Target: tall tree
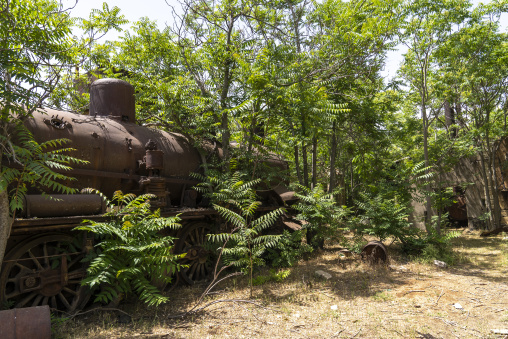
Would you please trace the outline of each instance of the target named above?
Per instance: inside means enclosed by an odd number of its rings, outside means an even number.
[[[429,138],[428,134],[430,123],[428,108],[434,90],[429,79],[436,66],[435,54],[437,50],[445,41],[456,27],[467,18],[471,4],[468,0],[407,0],[403,6],[407,18],[401,26],[400,35],[401,40],[408,50],[404,57],[404,61],[400,73],[408,86],[410,93],[419,98],[414,104],[419,107],[422,124],[423,144],[423,156],[427,173],[430,171],[431,164],[429,156]],[[432,203],[431,198],[432,188],[429,182],[426,188],[426,218],[425,222],[427,229],[430,229],[430,223],[432,212]]]
[[[42,185],[56,185],[61,191],[70,192],[71,190],[62,185],[58,185],[57,181],[63,178],[51,169],[59,163],[68,163],[76,160],[47,150],[51,147],[59,147],[61,142],[52,142],[39,145],[33,139],[23,128],[23,121],[31,116],[36,110],[40,109],[61,78],[63,70],[77,63],[75,42],[71,36],[71,29],[73,22],[68,9],[63,8],[58,2],[51,0],[0,0],[0,148],[1,152],[0,175],[0,264],[3,259],[6,243],[9,236],[13,220],[12,215],[20,206],[19,194],[26,191],[25,181],[34,182],[38,181]],[[8,189],[10,184],[16,184],[16,196],[9,202]],[[16,132],[20,136],[21,146],[12,144]],[[21,167],[20,171],[15,166]]]
[[[0,145],[2,160],[7,159],[17,160],[15,150],[12,140],[14,130],[13,125],[19,124],[41,106],[59,78],[59,72],[54,66],[68,63],[71,59],[67,51],[71,49],[70,28],[72,22],[69,16],[54,1],[11,1],[1,0],[0,5],[0,126],[1,134]],[[0,190],[0,263],[2,262],[6,244],[12,224],[7,187],[10,182],[9,177],[4,177],[8,169],[4,164],[0,162],[0,177],[1,181]]]
[[[485,5],[481,5],[471,12],[470,18],[465,25],[452,34],[440,50],[438,56],[441,68],[439,80],[448,87],[446,100],[453,103],[456,109],[457,119],[463,128],[459,133],[473,142],[472,146],[477,150],[477,154],[480,160],[480,171],[483,182],[486,209],[489,215],[489,228],[500,228],[501,209],[499,198],[500,188],[497,168],[503,165],[495,161],[500,139],[508,135],[506,127],[506,114],[505,110],[508,90],[508,34],[499,32],[499,25],[500,15],[508,10],[508,1],[500,1]]]

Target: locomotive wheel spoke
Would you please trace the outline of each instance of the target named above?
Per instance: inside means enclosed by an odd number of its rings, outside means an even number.
[[[206,276],[205,268],[205,264],[201,264],[200,270],[201,268],[201,273],[200,277],[205,278]]]
[[[30,294],[17,303],[15,307],[18,308],[23,307],[31,300],[39,294],[35,292],[31,292]]]
[[[14,298],[22,294],[22,293],[17,290],[13,292],[8,294],[5,294],[6,299],[9,299]]]
[[[205,232],[202,232],[201,234],[200,243],[198,244],[203,245],[205,243],[205,239],[206,235]]]
[[[56,298],[55,296],[51,296],[50,299],[50,301],[51,307],[57,309],[57,303]]]
[[[75,291],[67,287],[64,287],[63,290],[66,291],[66,292],[76,296],[78,295],[78,292]]]
[[[34,306],[38,306],[43,298],[43,295],[39,294],[38,294],[36,298],[34,300],[31,306],[33,307]]]
[[[195,240],[193,232],[189,233],[189,241],[190,241],[189,245],[192,245],[196,243],[196,240]]]
[[[198,263],[194,262],[191,267],[191,269],[189,273],[189,276],[191,279],[194,278],[194,274],[196,270],[197,266],[197,264]]]
[[[21,271],[26,271],[31,272],[32,270],[28,268],[29,267],[23,265],[18,262],[16,262],[15,265],[16,267],[20,268]]]
[[[45,242],[43,246],[44,259],[45,267],[48,268],[50,267],[49,259],[48,254],[47,246],[47,242]]]
[[[81,282],[81,280],[79,279],[76,279],[72,280],[68,280],[68,283],[69,285],[74,284],[78,284],[78,286]]]
[[[203,222],[197,222],[184,228],[183,232],[176,244],[175,249],[175,253],[187,253],[191,251],[192,255],[190,254],[180,260],[180,264],[184,265],[188,265],[188,267],[180,271],[180,275],[187,283],[192,284],[200,280],[206,279],[210,271],[209,267],[213,256],[211,251],[207,250],[205,246],[207,242],[207,236],[210,232],[210,228],[209,225]]]
[[[80,261],[84,256],[70,245],[74,238],[65,234],[47,234],[42,236],[35,236],[24,241],[13,248],[6,256],[5,262],[0,273],[0,304],[7,301],[11,300],[16,307],[35,306],[49,304],[52,308],[69,313],[84,305],[89,298],[88,290],[81,286],[81,280],[86,273]],[[61,261],[64,254],[69,264],[66,272],[62,272]],[[61,282],[61,274],[66,274],[68,278],[66,285]],[[27,292],[21,292],[27,287]]]
[[[80,263],[80,261],[85,257],[82,255],[78,255],[78,256],[68,263],[68,269],[69,269],[74,265],[78,263]]]
[[[196,237],[194,238],[196,239],[195,243],[196,245],[200,245],[203,243],[200,240],[200,233],[198,229],[196,229],[195,232]]]
[[[42,266],[36,257],[32,254],[31,250],[28,250],[28,253],[32,260],[36,265],[38,269],[43,270],[43,267]]]
[[[60,292],[58,295],[60,299],[67,309],[70,309],[71,307],[71,306],[63,294]]]

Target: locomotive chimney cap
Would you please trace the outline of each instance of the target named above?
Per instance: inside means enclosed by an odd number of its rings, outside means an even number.
[[[90,91],[90,115],[97,116],[107,117],[120,120],[124,122],[135,122],[135,108],[134,87],[126,81],[120,79],[108,78],[98,79],[91,84]]]

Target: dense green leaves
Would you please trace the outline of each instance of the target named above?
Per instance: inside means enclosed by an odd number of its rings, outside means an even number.
[[[27,192],[29,187],[42,189],[49,188],[52,192],[69,194],[77,191],[64,183],[67,181],[72,181],[74,178],[65,175],[64,172],[70,170],[72,164],[82,164],[87,162],[65,154],[67,152],[75,150],[71,148],[62,148],[62,146],[70,140],[64,139],[57,139],[41,143],[38,143],[28,131],[22,127],[17,126],[15,134],[18,143],[11,144],[12,152],[5,154],[5,160],[13,164],[14,166],[5,166],[1,168],[0,177],[0,192],[9,190],[11,211],[14,215],[17,210],[23,208],[24,200],[24,196]],[[6,136],[0,135],[0,143],[7,145],[9,142]]]
[[[224,177],[222,182],[212,177],[196,188],[203,190],[203,186],[208,188],[204,191],[214,203],[213,207],[229,225],[230,233],[209,234],[209,238],[212,242],[224,244],[221,255],[223,256],[226,265],[232,265],[243,269],[247,269],[250,274],[251,295],[252,297],[252,280],[254,267],[263,265],[264,261],[262,257],[269,248],[275,248],[280,239],[281,235],[266,234],[266,231],[275,224],[285,211],[282,207],[268,212],[257,212],[262,203],[256,200],[256,194],[253,188],[260,180],[243,182],[241,172],[235,172]]]
[[[470,1],[454,0],[285,1],[183,0],[181,13],[171,27],[163,28],[143,17],[116,41],[99,43],[95,40],[110,29],[120,30],[126,22],[119,8],[104,6],[84,19],[73,19],[53,1],[0,1],[0,72],[1,148],[10,160],[33,159],[24,163],[25,173],[17,167],[3,167],[0,191],[16,181],[19,192],[35,182],[67,193],[61,173],[76,159],[65,157],[55,144],[13,146],[11,125],[29,116],[41,104],[50,103],[58,107],[85,113],[88,103],[86,88],[94,77],[118,77],[135,85],[137,123],[182,133],[202,154],[205,183],[198,188],[210,197],[220,215],[237,231],[217,235],[215,240],[235,242],[235,246],[224,250],[231,261],[243,266],[275,243],[263,233],[282,212],[278,210],[260,217],[254,189],[274,185],[282,181],[298,183],[300,217],[308,221],[309,242],[317,233],[320,240],[338,235],[350,219],[358,233],[403,239],[406,231],[419,222],[408,221],[411,201],[426,200],[428,234],[438,231],[445,218],[442,209],[450,199],[443,197],[450,184],[441,179],[463,157],[477,156],[481,164],[480,177],[487,183],[484,194],[492,228],[500,225],[500,204],[494,193],[499,192],[495,155],[500,139],[507,136],[508,37],[500,28],[500,16],[508,10],[507,0],[494,1],[474,7]],[[380,73],[386,65],[386,54],[398,45],[405,45],[402,65],[395,80],[387,87]],[[281,167],[268,168],[275,158],[289,161],[288,174]],[[248,173],[249,182],[238,174],[222,176],[215,171]],[[74,26],[85,32],[82,39],[70,37]],[[19,207],[21,195],[15,193],[12,206]],[[131,250],[129,246],[115,250]]]
[[[160,231],[166,229],[176,229],[180,227],[178,217],[161,218],[158,211],[152,212],[150,206],[151,195],[144,195],[137,197],[133,194],[127,194],[117,191],[111,201],[107,200],[108,207],[111,211],[106,214],[112,218],[107,222],[84,221],[84,225],[76,228],[95,234],[99,242],[95,245],[96,249],[89,257],[90,264],[87,270],[88,275],[82,282],[94,290],[100,289],[95,300],[106,303],[130,294],[135,294],[143,301],[150,305],[156,306],[169,300],[165,295],[164,297],[156,286],[164,286],[172,281],[172,277],[179,271],[181,267],[177,260],[183,256],[173,254],[174,237],[161,235]]]

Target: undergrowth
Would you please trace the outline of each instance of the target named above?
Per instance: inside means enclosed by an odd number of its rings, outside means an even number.
[[[124,194],[119,190],[114,193],[113,201],[107,201],[112,212],[106,214],[112,218],[105,222],[97,222],[89,220],[85,220],[83,225],[75,229],[94,233],[99,241],[87,259],[91,261],[87,271],[87,277],[82,281],[82,285],[87,285],[93,290],[98,290],[96,301],[104,303],[119,299],[130,294],[135,294],[143,301],[150,305],[157,305],[167,302],[168,298],[162,295],[156,285],[170,283],[174,274],[182,268],[178,261],[181,256],[172,253],[174,237],[160,235],[161,230],[167,228],[175,229],[179,227],[179,217],[161,218],[159,210],[151,212],[149,199],[157,198],[149,193],[138,197],[133,194]]]
[[[254,278],[252,282],[253,285],[256,286],[264,284],[268,282],[281,282],[287,278],[291,274],[291,270],[287,269],[288,270],[280,270],[270,269],[269,274],[267,275],[260,275]]]

